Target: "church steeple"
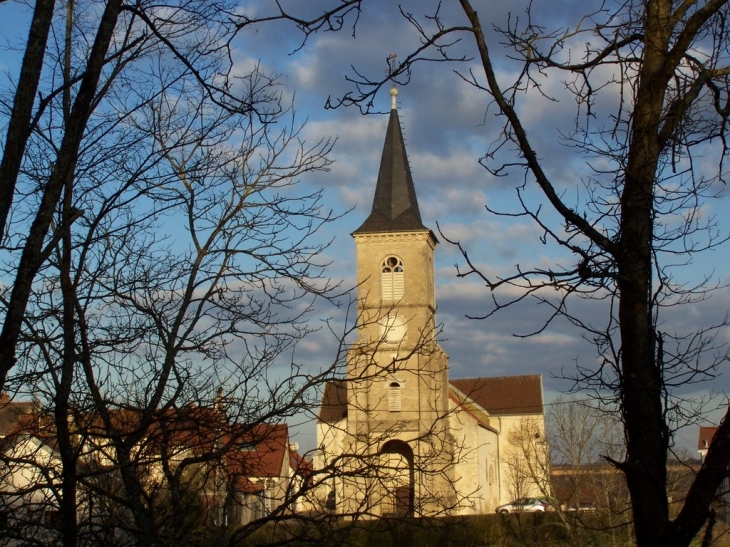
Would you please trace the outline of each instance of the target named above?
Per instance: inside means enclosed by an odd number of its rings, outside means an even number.
[[[434,251],[439,240],[422,222],[395,103],[397,92],[394,88],[391,92],[392,104],[372,209],[367,219],[352,235],[356,244],[358,339],[348,350],[346,392],[341,399],[347,408],[334,437],[355,453],[380,458],[373,460],[390,474],[357,480],[356,473],[342,491],[341,498],[348,501],[346,512],[356,512],[363,502],[377,514],[434,514],[442,509],[434,497],[445,496],[447,506],[452,505],[455,478],[452,470],[454,438],[448,429],[449,404],[448,383],[448,357],[438,344],[434,282]],[[439,469],[435,476],[423,469]]]
[[[428,230],[422,223],[416,195],[396,106],[397,89],[393,88],[391,92],[392,104],[380,166],[372,209],[371,213],[365,221],[354,233],[406,232]]]

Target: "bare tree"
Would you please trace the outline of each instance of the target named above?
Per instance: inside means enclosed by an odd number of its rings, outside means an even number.
[[[241,77],[232,74],[231,40],[256,22],[291,20],[307,35],[318,30],[336,30],[357,2],[343,2],[306,21],[281,12],[256,20],[236,14],[232,2],[68,2],[56,11],[54,2],[37,3],[18,83],[2,104],[8,128],[0,167],[3,275],[14,282],[2,289],[0,387],[21,397],[35,397],[39,422],[20,424],[4,455],[5,500],[23,504],[24,495],[41,492],[48,511],[58,512],[42,541],[70,546],[117,539],[143,545],[181,544],[186,538],[184,480],[192,468],[211,469],[259,425],[278,422],[314,404],[314,390],[333,370],[308,376],[291,357],[297,342],[313,330],[306,321],[315,301],[336,298],[336,286],[323,275],[325,241],[316,233],[337,216],[320,205],[320,192],[300,189],[298,179],[304,172],[327,169],[331,140],[305,144],[292,107],[282,104],[275,77],[256,69]],[[160,449],[162,417],[195,406],[210,406],[222,384],[232,405],[214,448],[197,449],[172,465],[168,453]],[[34,531],[37,514],[30,510],[27,527],[15,526],[9,539],[17,544],[41,541]],[[169,526],[160,526],[160,491],[171,508]],[[147,468],[162,465],[162,483],[153,489]],[[52,467],[38,466],[37,455],[48,447],[53,451]],[[30,468],[36,469],[20,495],[14,481]],[[150,442],[158,454],[155,462],[145,459]],[[40,439],[41,449],[28,449],[31,438]]]
[[[553,495],[551,484],[551,462],[550,445],[547,440],[544,428],[544,419],[521,418],[507,433],[509,450],[502,456],[502,464],[506,469],[507,484],[505,485],[509,494],[512,499],[539,496],[550,499]]]
[[[674,387],[708,378],[727,355],[713,340],[722,319],[696,332],[674,334],[660,330],[666,308],[706,299],[715,286],[709,278],[695,282],[680,281],[677,268],[703,251],[716,248],[728,237],[718,233],[714,219],[702,216],[702,201],[716,196],[725,171],[730,65],[725,24],[729,4],[724,0],[673,2],[669,0],[586,5],[571,19],[554,28],[531,3],[525,13],[504,22],[487,22],[468,0],[440,4],[423,19],[403,9],[402,14],[421,40],[401,61],[394,76],[406,75],[421,61],[465,61],[472,51],[479,68],[457,73],[465,83],[484,93],[486,109],[494,104],[503,123],[501,134],[480,161],[495,176],[517,173],[525,179],[516,186],[518,212],[501,214],[531,218],[543,232],[543,240],[572,254],[572,265],[550,269],[522,265],[512,277],[492,278],[478,268],[464,249],[465,268],[458,275],[480,277],[494,296],[494,307],[485,317],[529,295],[553,308],[551,318],[565,317],[597,343],[599,365],[582,365],[574,376],[577,385],[612,394],[620,409],[625,431],[626,457],[612,463],[625,474],[631,496],[637,545],[688,545],[708,517],[709,505],[730,461],[730,420],[726,418],[678,516],[671,518],[667,498],[667,463],[675,422],[687,418],[672,395]],[[566,97],[578,107],[572,128],[560,137],[581,158],[597,158],[582,182],[584,199],[571,201],[557,177],[550,172],[519,108],[539,94],[551,101],[560,100],[542,86],[544,76],[561,79]],[[372,97],[387,80],[352,77],[358,89],[336,103],[370,109]],[[604,322],[598,325],[572,313],[572,297],[596,299],[596,306],[608,303]],[[503,60],[488,45],[499,40],[507,46],[514,79],[497,71]],[[710,152],[716,168],[709,171],[695,162],[696,155]],[[500,291],[508,286],[523,289],[516,299]],[[544,214],[543,206],[550,207],[558,218]],[[610,114],[600,118],[606,106],[612,107]]]
[[[182,504],[181,479],[189,466],[219,460],[248,432],[260,424],[280,421],[314,403],[312,388],[322,381],[298,372],[296,365],[284,362],[278,379],[274,366],[311,330],[304,321],[314,299],[334,294],[318,260],[323,244],[309,241],[333,216],[318,205],[319,193],[298,193],[294,185],[301,172],[326,167],[330,142],[303,145],[293,118],[290,124],[257,123],[255,118],[217,111],[204,98],[178,89],[163,94],[136,113],[122,132],[108,134],[108,141],[96,141],[78,161],[82,170],[63,210],[85,210],[85,214],[59,243],[40,273],[43,282],[35,287],[21,346],[21,367],[7,378],[15,393],[34,393],[54,419],[45,436],[52,439],[60,457],[58,477],[45,487],[56,493],[56,502],[64,516],[61,529],[64,545],[76,543],[79,481],[94,487],[89,475],[114,474],[119,484],[112,497],[129,511],[138,540],[164,544],[179,536],[161,537],[154,492],[150,492],[142,446],[160,447],[160,414],[194,405],[210,405],[221,383],[231,404],[226,422],[237,434],[221,428],[222,444],[199,449],[163,474],[172,507]],[[102,468],[88,468],[97,451],[105,453]],[[183,533],[182,520],[166,530]],[[177,510],[172,518],[184,519],[187,511]],[[115,140],[120,135],[127,139],[123,150]],[[259,74],[253,74],[251,86],[259,85]],[[132,425],[119,422],[129,412]],[[140,175],[140,165],[154,164]]]
[[[16,348],[35,276],[65,232],[84,212],[74,209],[69,217],[56,218],[64,191],[73,188],[82,148],[101,136],[98,132],[116,129],[115,118],[121,123],[154,97],[155,85],[167,87],[184,77],[189,86],[197,86],[214,106],[228,112],[254,116],[264,122],[281,111],[275,95],[262,88],[239,87],[232,72],[231,42],[236,34],[256,24],[271,21],[292,21],[302,32],[304,42],[312,32],[341,29],[348,13],[358,8],[359,0],[342,1],[306,20],[280,10],[259,19],[236,14],[234,2],[224,0],[212,2],[192,0],[126,3],[120,0],[104,3],[104,10],[96,10],[93,1],[88,5],[70,0],[58,11],[54,0],[37,3],[24,50],[19,79],[11,95],[3,103],[3,115],[8,119],[0,168],[0,239],[4,248],[20,252],[8,270],[14,282],[4,296],[4,319],[0,337],[0,389],[16,361]],[[38,169],[39,151],[45,156],[41,187],[36,177],[24,177],[25,168]],[[91,16],[77,17],[84,10]]]
[[[600,533],[595,529],[603,522],[605,531],[614,545],[619,541],[625,541],[626,531],[630,523],[629,511],[630,505],[623,475],[607,462],[606,457],[616,461],[623,457],[623,442],[621,424],[614,410],[595,408],[593,400],[568,399],[560,397],[551,403],[546,413],[548,439],[553,467],[552,485],[556,495],[568,514],[561,516],[575,544],[580,544],[585,541],[586,533]],[[589,521],[584,524],[584,516]]]
[[[570,478],[570,499],[564,500],[570,504],[577,505],[585,501],[594,502],[595,495],[589,495],[589,500],[583,499],[584,482],[590,469],[605,464],[604,459],[620,460],[623,456],[623,444],[620,433],[620,423],[615,415],[604,409],[595,408],[592,400],[578,400],[559,397],[549,405],[546,413],[547,429],[546,435],[550,448],[552,462],[564,467]]]

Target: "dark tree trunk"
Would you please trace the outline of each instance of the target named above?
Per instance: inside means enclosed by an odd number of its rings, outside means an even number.
[[[675,79],[683,58],[701,36],[725,35],[722,25],[711,21],[727,7],[727,0],[708,0],[695,6],[696,10],[689,14],[671,0],[648,0],[626,28],[636,33],[619,38],[611,46],[618,52],[622,45],[630,45],[631,53],[614,57],[612,63],[626,63],[625,73],[631,73],[630,62],[639,70],[638,78],[622,85],[635,85],[630,115],[620,121],[629,128],[628,148],[621,158],[622,187],[618,188],[620,202],[618,239],[609,241],[574,210],[565,205],[545,173],[516,111],[497,81],[478,16],[468,0],[458,0],[469,20],[491,94],[508,121],[505,140],[516,143],[528,168],[546,197],[568,225],[582,232],[601,252],[588,249],[586,256],[609,256],[616,268],[620,343],[619,366],[619,392],[626,439],[626,460],[617,464],[625,474],[631,498],[636,542],[639,547],[688,546],[708,517],[710,504],[727,471],[730,454],[730,420],[723,421],[678,517],[670,521],[667,493],[667,461],[670,437],[664,406],[665,390],[662,345],[656,326],[654,293],[655,195],[662,157],[673,146],[690,146],[683,134],[682,125],[701,88],[713,77],[721,78],[728,68],[701,71],[696,81],[683,87]],[[512,46],[525,55],[525,66],[556,67],[580,77],[587,77],[585,69],[602,65],[601,48],[595,49],[596,58],[585,63],[563,64],[549,54],[539,61],[519,48],[529,48],[515,27],[503,33],[513,41]],[[674,81],[677,87],[671,96],[667,92]]]
[[[0,390],[2,390],[8,373],[16,364],[16,348],[33,282],[38,271],[47,257],[44,246],[50,225],[66,181],[73,178],[79,149],[89,117],[93,109],[95,96],[99,80],[121,8],[122,0],[109,0],[106,5],[73,108],[71,112],[53,170],[45,187],[42,199],[24,245],[10,297],[0,337]],[[68,228],[60,226],[59,233]]]
[[[0,165],[0,243],[4,238],[6,225],[13,199],[15,189],[27,142],[31,132],[31,121],[33,106],[42,70],[45,52],[55,4],[55,0],[37,0],[31,25],[14,100],[5,141],[4,153]]]
[[[619,315],[621,342],[621,409],[625,426],[627,455],[623,467],[631,497],[636,541],[639,547],[660,547],[668,544],[670,530],[666,466],[669,436],[663,409],[663,374],[656,354],[657,342],[653,315],[652,269],[654,192],[661,148],[659,137],[668,79],[666,60],[669,45],[671,5],[668,0],[656,0],[648,4],[643,59],[634,109],[634,118],[621,199],[621,235],[616,256],[619,298]]]

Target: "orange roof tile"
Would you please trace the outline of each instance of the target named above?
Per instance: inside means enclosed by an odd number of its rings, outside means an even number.
[[[226,466],[230,474],[251,477],[276,477],[281,476],[285,461],[285,457],[289,457],[288,428],[286,424],[264,424],[254,428],[251,432],[237,439],[237,447],[226,454]]]
[[[137,409],[116,409],[109,413],[112,431],[107,430],[100,416],[92,414],[76,416],[76,427],[84,431],[92,443],[98,443],[115,435],[139,435],[141,450],[153,459],[162,456],[163,449],[169,454],[176,450],[186,449],[197,455],[213,455],[213,459],[220,458],[231,476],[248,477],[277,477],[289,472],[285,467],[296,461],[298,466],[304,468],[308,463],[290,450],[287,424],[229,424],[224,412],[212,408],[190,405],[182,408],[159,411],[148,416],[147,425],[143,425],[144,413]],[[18,415],[9,431],[12,436],[23,434],[33,435],[46,443],[55,439],[55,424],[52,416],[47,413]]]
[[[698,445],[698,450],[703,450],[708,449],[712,442],[712,440],[718,429],[718,427],[712,426],[702,426],[699,428]]]
[[[486,410],[490,415],[506,415],[539,414],[544,413],[543,404],[542,380],[540,375],[526,375],[521,376],[463,379],[457,379],[449,381],[452,385]]]
[[[10,401],[10,396],[6,393],[0,393],[0,434],[5,436],[11,434],[17,427],[23,416],[27,415],[33,412],[35,403],[28,401],[19,402],[15,401]]]
[[[321,405],[319,413],[319,420],[323,422],[331,423],[339,421],[347,416],[347,389],[346,382],[342,380],[327,382],[325,386]]]

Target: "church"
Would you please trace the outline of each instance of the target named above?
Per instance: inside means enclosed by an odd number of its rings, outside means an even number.
[[[317,452],[313,460],[314,473],[323,478],[316,494],[329,512],[346,516],[431,516],[493,513],[497,506],[523,496],[541,496],[541,471],[515,471],[531,458],[514,438],[519,431],[534,431],[534,438],[544,437],[542,381],[540,375],[449,380],[448,357],[437,341],[434,259],[438,238],[422,221],[397,110],[397,90],[391,89],[392,103],[371,213],[352,234],[356,245],[358,338],[348,352],[346,378],[326,384],[317,421]]]

